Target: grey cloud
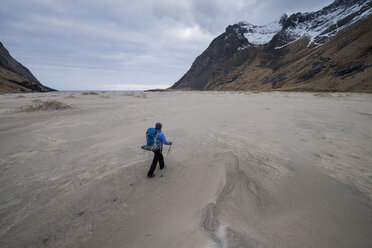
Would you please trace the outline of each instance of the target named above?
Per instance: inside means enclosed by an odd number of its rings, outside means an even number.
[[[253,24],[265,24],[278,18],[285,13],[290,14],[298,12],[303,12],[317,10],[333,1],[327,0],[300,1],[296,0],[269,0],[263,1],[253,0],[249,1],[229,0],[194,0],[184,1],[156,1],[153,5],[153,13],[156,18],[167,18],[191,24],[199,25],[202,29],[212,34],[222,32],[227,25],[243,21],[247,21]]]

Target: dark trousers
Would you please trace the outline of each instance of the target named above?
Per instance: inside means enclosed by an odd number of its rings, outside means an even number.
[[[156,168],[157,163],[159,162],[160,168],[161,169],[165,168],[164,167],[164,159],[162,153],[162,151],[154,151],[154,157],[150,168],[148,172],[148,175],[150,178],[153,174]]]

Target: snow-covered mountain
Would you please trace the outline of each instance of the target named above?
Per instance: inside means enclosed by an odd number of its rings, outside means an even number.
[[[254,89],[263,90],[284,89],[327,90],[357,91],[372,91],[371,71],[366,69],[372,65],[372,32],[370,28],[372,24],[372,0],[337,0],[319,11],[293,14],[289,16],[285,14],[277,20],[265,25],[259,26],[245,22],[241,22],[227,27],[225,32],[214,39],[206,50],[196,59],[187,73],[170,88],[174,89],[223,90]],[[354,80],[356,73],[360,78]]]
[[[308,13],[297,13],[290,16],[289,17],[285,14],[278,20],[262,26],[256,26],[243,21],[237,24],[245,29],[244,35],[248,42],[254,45],[258,45],[265,44],[271,41],[274,36],[278,34],[275,48],[278,49],[282,48],[303,37],[307,37],[309,41],[308,46],[312,45],[319,46],[330,40],[345,29],[368,16],[372,13],[372,0],[354,0],[349,1],[343,0],[338,0],[319,11]]]

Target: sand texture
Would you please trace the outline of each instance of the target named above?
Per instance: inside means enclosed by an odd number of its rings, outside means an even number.
[[[145,93],[101,92],[97,94],[76,92],[41,93],[0,95],[0,247],[66,247],[195,248],[219,248],[268,247],[272,248],[317,247],[337,248],[372,247],[372,95],[355,94],[265,93],[260,94],[219,92],[157,92]],[[166,168],[163,173],[156,169],[156,178],[146,178],[153,154],[140,148],[145,142],[145,130],[159,121],[163,123],[163,131],[167,139],[174,142],[169,153],[164,151]]]

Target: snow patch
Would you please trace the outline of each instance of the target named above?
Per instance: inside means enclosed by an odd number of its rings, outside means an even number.
[[[278,21],[273,22],[266,25],[260,26],[253,25],[245,22],[239,23],[249,31],[245,33],[244,34],[245,38],[247,38],[250,43],[255,45],[259,45],[268,43],[273,37],[276,34],[282,29],[282,25],[280,24],[278,19]]]

